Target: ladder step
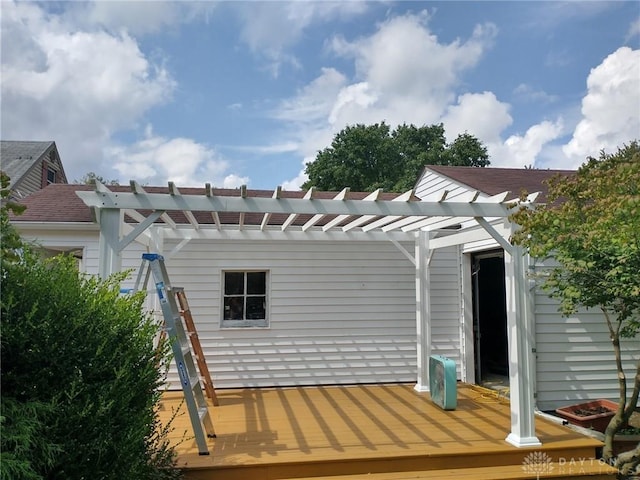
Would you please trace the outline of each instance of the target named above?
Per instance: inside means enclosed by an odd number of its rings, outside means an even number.
[[[204,407],[199,408],[198,413],[199,413],[199,417],[201,420],[201,421],[208,415],[209,411],[207,406],[202,406]]]
[[[197,387],[199,390],[200,386],[200,380],[199,376],[194,376],[196,377],[190,377],[190,385],[192,390],[195,390]]]

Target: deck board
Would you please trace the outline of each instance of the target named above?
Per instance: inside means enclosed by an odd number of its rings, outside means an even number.
[[[418,471],[451,468],[452,462],[459,468],[489,468],[495,465],[520,465],[531,451],[542,451],[555,461],[568,456],[587,458],[593,457],[600,442],[582,436],[564,426],[541,419],[536,420],[536,432],[544,446],[531,449],[518,449],[504,441],[510,430],[508,401],[477,387],[461,384],[458,389],[458,408],[452,411],[444,411],[432,403],[428,394],[415,392],[412,385],[372,385],[218,390],[219,407],[209,406],[217,436],[210,440],[210,456],[199,456],[185,409],[180,409],[172,424],[171,439],[177,446],[179,466],[191,473],[189,478],[206,478],[205,471],[217,472],[210,478],[288,478],[310,476],[345,474],[356,475],[369,472]],[[163,395],[161,417],[165,423],[181,402],[181,392],[168,392]]]

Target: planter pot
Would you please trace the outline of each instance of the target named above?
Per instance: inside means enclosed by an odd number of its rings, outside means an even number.
[[[603,433],[614,415],[617,408],[617,403],[607,400],[595,400],[591,401],[556,409],[557,414],[571,423],[585,428],[589,428]]]
[[[616,456],[622,453],[630,451],[636,448],[636,447],[640,442],[640,435],[633,435],[617,434],[614,436],[613,447],[613,454]]]

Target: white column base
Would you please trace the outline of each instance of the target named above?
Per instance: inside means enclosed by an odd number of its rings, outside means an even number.
[[[532,437],[520,437],[511,433],[510,433],[505,440],[507,442],[519,448],[539,446],[542,444],[538,438],[534,436]]]
[[[417,384],[414,386],[414,390],[421,393],[426,393],[430,392],[429,386],[427,385]]]

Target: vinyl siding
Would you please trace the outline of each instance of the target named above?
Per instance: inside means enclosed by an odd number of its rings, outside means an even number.
[[[239,242],[217,241],[212,243],[192,241],[166,263],[173,285],[185,287],[209,368],[216,387],[231,387],[416,381],[416,345],[414,267],[390,242],[307,242],[269,241]],[[222,271],[227,270],[264,269],[269,271],[268,328],[220,328]],[[177,374],[171,368],[169,382],[177,386]],[[169,252],[174,245],[166,243],[165,248]]]
[[[457,365],[457,376],[461,378],[462,367],[460,363],[462,359],[461,352],[461,325],[462,321],[460,263],[459,251],[457,247],[448,247],[434,252],[429,272],[430,272],[432,333],[432,354],[442,355],[454,360]]]
[[[98,270],[98,232],[89,230],[69,231],[65,232],[61,231],[40,230],[31,228],[27,230],[18,222],[14,222],[21,234],[22,238],[44,248],[62,252],[77,249],[83,249],[83,257],[80,266],[82,272],[92,274],[97,274]]]
[[[419,180],[414,194],[423,201],[436,201],[440,200],[444,192],[447,191],[447,200],[469,192],[469,188],[454,181],[433,172],[426,171],[424,175]],[[488,195],[481,193],[479,198],[488,198]]]
[[[535,296],[537,359],[537,399],[538,407],[543,410],[550,410],[586,399],[617,399],[619,393],[614,354],[604,316],[596,310],[582,311],[569,317],[563,317],[558,311],[558,302],[548,296],[545,292],[538,289]],[[627,376],[629,388],[631,387],[640,346],[638,339],[623,341],[623,363]]]
[[[42,187],[42,161],[38,161],[19,181],[15,183],[13,190],[18,194],[21,199],[41,189]]]

